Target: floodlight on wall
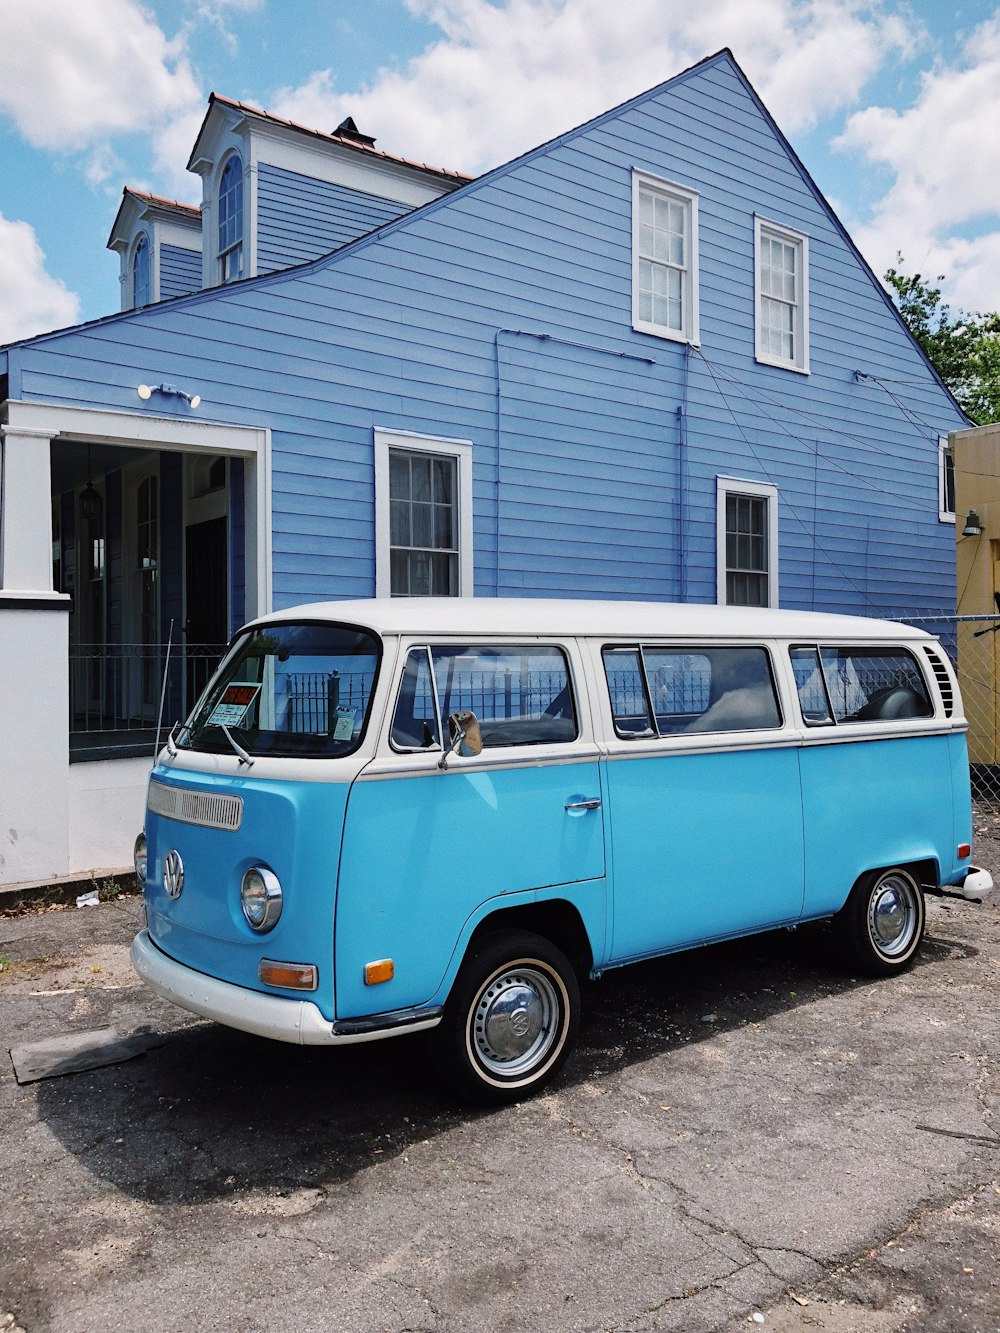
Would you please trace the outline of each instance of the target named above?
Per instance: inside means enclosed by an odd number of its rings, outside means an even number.
[[[199,394],[192,395],[173,385],[162,383],[155,386],[140,384],[137,389],[138,397],[147,402],[155,392],[170,397],[177,397],[183,399],[193,409],[197,409],[202,401]]]
[[[982,535],[983,529],[981,521],[976,511],[973,509],[968,513],[962,533],[962,537],[977,537]]]

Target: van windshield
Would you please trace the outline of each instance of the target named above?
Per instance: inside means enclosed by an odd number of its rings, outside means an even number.
[[[271,624],[245,632],[234,643],[175,742],[181,748],[214,753],[233,752],[226,730],[250,756],[335,757],[350,753],[361,743],[381,654],[378,639],[362,630],[323,623]]]

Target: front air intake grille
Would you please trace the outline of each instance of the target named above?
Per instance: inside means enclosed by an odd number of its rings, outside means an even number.
[[[150,781],[146,808],[153,813],[187,823],[230,831],[239,830],[242,821],[243,801],[239,796],[209,794],[166,785],[156,781]]]
[[[925,646],[924,650],[929,660],[940,691],[944,708],[945,716],[950,718],[954,711],[954,690],[950,674],[947,667],[935,650]]]

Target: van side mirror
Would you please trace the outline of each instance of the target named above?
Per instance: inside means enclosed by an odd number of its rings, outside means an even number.
[[[447,718],[447,724],[450,744],[448,749],[441,757],[438,766],[443,769],[447,766],[448,759],[455,753],[462,753],[475,756],[482,752],[483,746],[479,722],[474,712],[468,711],[451,712]]]

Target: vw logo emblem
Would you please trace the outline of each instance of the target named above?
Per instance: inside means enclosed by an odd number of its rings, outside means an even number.
[[[180,896],[184,882],[184,869],[182,859],[178,851],[172,850],[167,853],[164,861],[163,880],[164,888],[168,896],[172,899],[176,899]]]
[[[515,1037],[522,1038],[527,1035],[530,1028],[530,1019],[525,1009],[523,1007],[516,1010],[511,1014],[509,1022],[510,1028]]]

